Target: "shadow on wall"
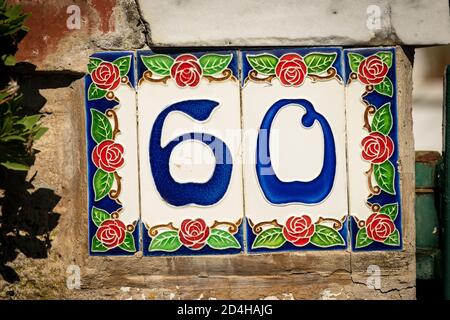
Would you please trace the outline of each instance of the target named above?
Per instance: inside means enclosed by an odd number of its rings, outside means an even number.
[[[37,172],[28,181],[26,172],[8,170],[0,165],[0,275],[8,282],[20,281],[19,274],[8,264],[16,259],[20,252],[29,258],[38,259],[47,258],[51,245],[50,233],[55,229],[58,224],[60,214],[53,211],[61,198],[53,190],[46,188],[35,188],[33,182]],[[20,63],[0,77],[4,78],[6,74],[13,79],[17,80],[24,96],[23,113],[28,114],[37,113],[46,104],[46,99],[39,93],[39,89],[46,89],[67,87],[74,81],[81,78],[85,74],[62,71],[53,72],[43,71],[37,71],[34,65],[27,63]],[[10,79],[0,79],[1,82]],[[35,154],[39,153],[35,149]]]

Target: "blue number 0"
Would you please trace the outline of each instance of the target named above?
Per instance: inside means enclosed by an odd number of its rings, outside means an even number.
[[[330,127],[326,119],[314,109],[313,105],[308,100],[302,99],[282,99],[273,104],[264,117],[259,131],[257,144],[256,167],[256,171],[260,186],[267,200],[275,204],[284,204],[297,202],[301,203],[310,204],[318,203],[325,199],[330,192],[333,186],[336,168],[336,155],[334,138]],[[279,180],[272,168],[269,146],[271,126],[275,117],[280,110],[287,105],[297,105],[305,108],[306,112],[302,117],[301,121],[304,127],[311,127],[317,119],[322,128],[324,139],[324,158],[321,171],[317,177],[310,181],[306,182],[299,181],[287,182],[283,182]],[[263,162],[263,155],[267,155],[267,161]],[[266,140],[262,135],[267,135]],[[305,154],[309,151],[304,150]]]
[[[171,112],[178,111],[186,114],[198,121],[204,121],[208,119],[214,109],[218,106],[218,102],[210,100],[187,100],[172,104],[159,114],[153,126],[150,139],[149,150],[150,164],[152,173],[156,187],[162,198],[172,205],[177,206],[181,206],[189,204],[195,204],[205,206],[211,205],[217,203],[225,195],[230,181],[232,170],[232,163],[230,151],[224,142],[216,137],[208,134],[191,132],[178,137],[168,143],[165,147],[161,148],[161,138],[164,121]],[[178,183],[172,177],[169,170],[169,162],[170,156],[174,148],[179,144],[188,140],[196,140],[201,142],[210,148],[214,153],[216,161],[215,168],[212,177],[205,183]]]

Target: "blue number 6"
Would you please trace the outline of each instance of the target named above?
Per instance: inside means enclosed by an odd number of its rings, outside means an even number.
[[[149,150],[150,165],[156,187],[162,198],[170,204],[176,206],[183,206],[189,204],[193,204],[205,206],[212,205],[220,201],[227,191],[231,176],[232,170],[232,160],[230,151],[224,142],[218,138],[208,134],[191,132],[178,137],[168,143],[165,147],[161,148],[161,138],[164,121],[171,112],[178,111],[186,114],[198,121],[204,121],[208,119],[214,109],[218,106],[218,102],[210,100],[187,100],[172,104],[159,114],[153,126],[150,139]],[[169,162],[170,156],[174,148],[179,144],[188,140],[196,140],[201,142],[207,146],[213,151],[216,161],[215,168],[212,177],[205,183],[178,183],[172,177],[169,170]]]
[[[264,117],[259,131],[257,144],[256,167],[256,171],[260,186],[267,200],[275,204],[284,204],[297,202],[301,203],[310,204],[318,203],[327,197],[333,186],[336,169],[336,154],[334,138],[329,124],[325,118],[315,110],[313,106],[308,100],[302,99],[282,99],[273,104]],[[287,182],[283,182],[279,180],[272,168],[269,146],[271,125],[277,113],[284,107],[292,104],[300,106],[305,108],[306,112],[301,119],[303,126],[310,128],[317,119],[321,126],[324,138],[324,158],[321,171],[317,177],[310,181],[306,182],[299,181]],[[268,159],[264,164],[262,160],[263,155],[267,155]],[[262,134],[268,134],[265,140]]]

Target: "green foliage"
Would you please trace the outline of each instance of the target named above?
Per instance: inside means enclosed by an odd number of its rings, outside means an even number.
[[[12,170],[28,170],[33,158],[33,151],[32,146],[34,141],[40,138],[48,129],[41,127],[39,121],[42,116],[38,114],[32,115],[28,115],[24,113],[22,108],[23,102],[22,96],[19,92],[20,87],[10,76],[12,67],[14,66],[16,61],[14,55],[17,50],[17,46],[20,41],[26,34],[28,30],[23,24],[25,20],[29,15],[22,12],[21,6],[17,5],[13,6],[7,4],[5,0],[0,0],[0,100],[0,165]]]
[[[0,67],[15,65],[15,61],[14,54],[16,53],[18,44],[28,32],[28,28],[24,26],[24,22],[29,15],[22,12],[22,9],[20,5],[8,5],[6,0],[0,0],[0,43],[2,44],[0,47]]]

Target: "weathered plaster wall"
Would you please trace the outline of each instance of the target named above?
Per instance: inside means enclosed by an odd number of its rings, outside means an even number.
[[[192,38],[195,34],[190,28],[177,39],[167,24],[176,19],[179,23],[173,26],[177,31],[184,28],[178,14],[185,12],[188,20],[193,21],[189,12],[205,1],[62,0],[18,0],[34,15],[27,21],[32,30],[21,44],[17,57],[24,62],[18,66],[15,75],[25,92],[27,110],[45,113],[44,125],[51,129],[34,147],[40,151],[36,156],[35,164],[26,176],[20,173],[2,172],[0,178],[0,203],[3,222],[1,228],[8,231],[0,252],[0,298],[136,298],[141,299],[220,298],[337,299],[385,298],[400,299],[415,297],[414,218],[413,205],[414,185],[411,103],[412,52],[398,51],[399,103],[399,122],[402,126],[400,140],[405,247],[403,251],[386,253],[314,252],[248,256],[155,258],[129,257],[100,258],[87,256],[86,166],[85,154],[83,78],[89,55],[98,50],[137,49],[155,44],[184,45],[224,45],[220,37]],[[251,42],[243,38],[245,27],[238,29],[223,30],[235,35],[232,45],[258,44],[277,45],[333,44],[338,45],[360,44],[369,45],[400,43],[398,34],[392,39],[387,32],[382,38],[356,34],[353,42],[347,42],[353,31],[347,30],[347,38],[333,34],[327,35],[328,41],[322,42],[324,35],[301,34],[298,30],[285,41],[281,38],[269,36],[266,41],[262,30]],[[68,30],[66,26],[67,7],[73,4],[80,6],[82,21],[80,30]],[[69,290],[66,285],[67,268],[71,265],[79,265],[81,272],[81,289]],[[367,267],[372,264],[381,266],[381,288],[374,290],[367,287]],[[437,34],[419,33],[416,38],[421,43],[439,43],[448,40],[448,33]],[[408,9],[423,8],[423,1],[406,1]],[[447,1],[436,1],[440,4],[433,11],[438,17],[443,5]],[[406,21],[399,15],[391,15],[391,23],[398,18],[402,24]],[[222,34],[220,28],[209,31],[211,36]],[[281,4],[281,9],[290,14],[289,6]],[[328,5],[328,1],[321,1],[319,8]],[[412,40],[405,35],[404,42],[410,44]],[[154,8],[151,4],[160,3],[162,8]],[[343,6],[348,11],[352,4]],[[329,10],[322,15],[330,16]],[[295,2],[283,1],[287,5]],[[448,18],[442,24],[448,25]]]

